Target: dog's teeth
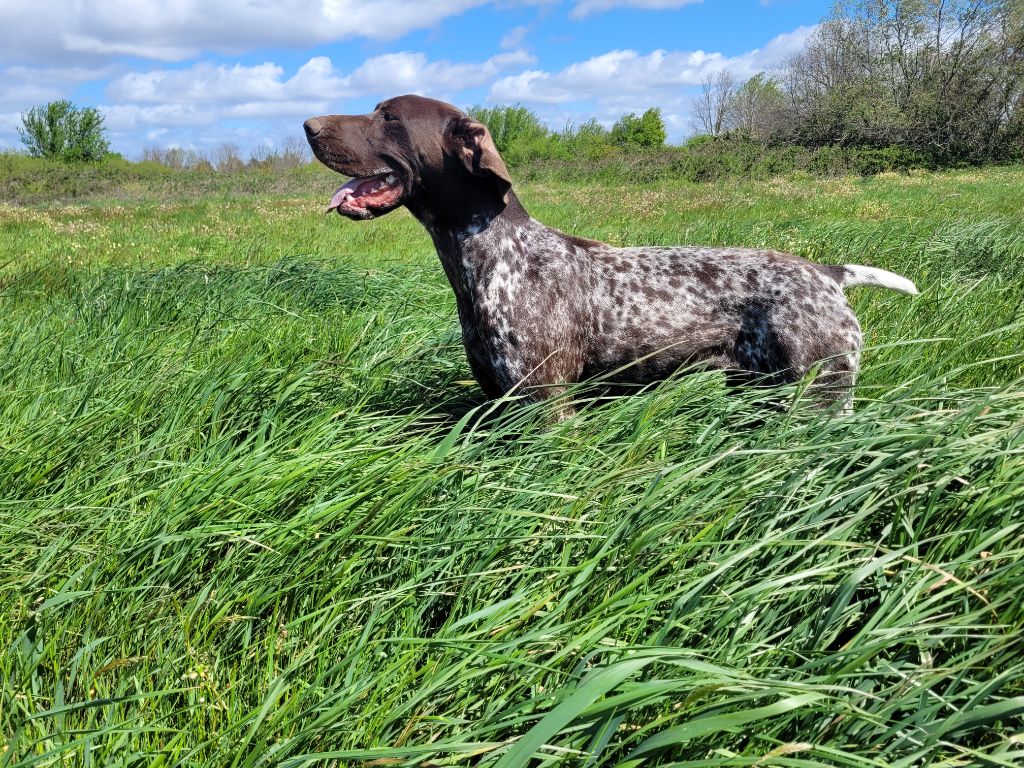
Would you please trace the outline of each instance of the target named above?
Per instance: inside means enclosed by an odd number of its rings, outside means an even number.
[[[391,174],[389,174],[386,178],[385,180],[387,184],[393,184],[396,180],[395,176]]]

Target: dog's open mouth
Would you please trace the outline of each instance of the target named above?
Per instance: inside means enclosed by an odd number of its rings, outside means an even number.
[[[370,218],[376,214],[385,212],[396,206],[402,197],[403,189],[402,182],[390,171],[378,175],[352,179],[337,190],[331,200],[326,212],[336,211],[340,214],[356,218]]]

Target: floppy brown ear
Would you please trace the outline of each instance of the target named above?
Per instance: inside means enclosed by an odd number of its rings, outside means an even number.
[[[508,203],[508,194],[512,184],[510,175],[485,124],[468,118],[460,118],[452,128],[452,135],[455,153],[470,173],[479,176],[493,176],[504,201]]]

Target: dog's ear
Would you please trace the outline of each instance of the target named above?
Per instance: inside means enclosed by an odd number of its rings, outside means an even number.
[[[449,130],[452,149],[454,154],[464,165],[470,173],[479,176],[492,176],[495,180],[503,200],[508,203],[508,194],[512,184],[510,175],[486,126],[482,123],[467,117],[461,117],[454,120]]]

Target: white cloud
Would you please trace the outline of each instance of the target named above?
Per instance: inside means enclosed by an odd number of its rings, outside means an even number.
[[[612,51],[571,65],[554,72],[532,69],[498,79],[491,87],[487,101],[494,103],[521,103],[535,110],[550,127],[560,130],[568,120],[578,124],[593,117],[608,128],[623,114],[633,112],[638,114],[652,105],[661,107],[671,142],[681,141],[688,133],[693,99],[702,78],[727,68],[742,80],[760,72],[778,70],[788,57],[800,49],[813,27],[800,27],[792,32],[777,36],[763,47],[735,56],[727,56],[719,52],[659,50],[644,54],[631,50]]]
[[[304,105],[307,112],[311,103],[338,102],[343,99],[371,95],[382,98],[406,92],[450,95],[489,83],[504,70],[533,63],[534,58],[524,51],[513,51],[496,55],[482,62],[430,61],[425,54],[417,52],[391,53],[369,58],[347,75],[336,68],[328,57],[316,57],[307,61],[291,78],[285,78],[283,68],[270,62],[252,66],[201,63],[185,69],[130,73],[114,81],[107,89],[107,98],[122,103],[157,103],[229,105],[278,104]]]
[[[689,52],[669,52],[658,50],[644,56],[632,50],[617,50],[572,65],[554,74],[541,70],[528,71],[501,79],[492,86],[489,100],[497,102],[561,103],[621,96],[628,92],[653,92],[666,87],[677,87],[697,83],[705,71],[721,68],[724,57],[699,51]]]
[[[379,56],[367,60],[348,77],[343,79],[343,87],[353,95],[379,94],[384,97],[404,92],[449,96],[461,91],[490,83],[501,71],[534,63],[534,57],[525,51],[519,50],[496,55],[481,63],[454,63],[446,61],[430,62],[424,54],[404,52]]]
[[[162,70],[130,73],[114,81],[107,89],[107,97],[116,102],[228,102],[243,101],[258,97],[273,99],[282,89],[283,69],[278,65],[267,63],[254,66],[233,65],[216,65],[209,63],[201,63],[183,70]]]
[[[61,37],[64,49],[70,53],[78,53],[95,55],[99,57],[114,57],[123,55],[167,61],[179,61],[193,57],[198,54],[198,50],[194,48],[153,44],[138,44],[126,42],[105,42],[99,38],[69,33],[65,33]]]
[[[599,102],[617,102],[643,95],[649,104],[658,103],[663,97],[684,87],[698,85],[706,75],[728,68],[741,78],[746,78],[759,72],[776,68],[790,55],[799,49],[812,28],[802,27],[793,32],[778,36],[763,47],[735,57],[727,57],[718,52],[657,50],[645,55],[633,50],[616,50],[571,65],[555,73],[539,70],[532,70],[505,77],[493,83],[488,100],[499,103],[556,104],[595,100]]]
[[[205,126],[214,124],[220,116],[220,111],[213,108],[182,104],[162,104],[149,106],[131,105],[122,105],[104,106],[99,108],[104,116],[106,126],[113,134],[134,132],[145,126],[155,126],[167,128]]]
[[[233,53],[264,47],[305,47],[351,38],[395,40],[413,30],[429,28],[446,19],[493,0],[433,0],[429,2],[408,2],[404,0],[281,0],[274,2],[239,0],[49,0],[43,13],[37,0],[5,0],[0,5],[0,28],[6,30],[0,40],[0,57],[9,61],[43,62],[94,61],[125,55],[162,60],[186,60],[206,51]]]
[[[272,141],[267,132],[277,137],[301,135],[300,121],[312,115],[343,110],[343,101],[368,97],[376,99],[413,91],[451,100],[464,90],[487,85],[503,72],[534,63],[534,58],[524,51],[503,52],[481,62],[432,61],[421,52],[398,52],[369,58],[347,73],[336,67],[328,57],[312,57],[289,78],[281,66],[270,62],[255,65],[200,63],[184,69],[163,69],[126,74],[112,82],[105,93],[111,106],[101,107],[115,146],[139,148],[141,137],[160,144],[188,147],[215,146],[229,140],[244,146]],[[199,129],[202,138],[197,138],[189,129]]]
[[[501,49],[510,49],[519,48],[522,44],[529,30],[529,26],[516,26],[511,29],[501,38],[500,45]]]
[[[701,2],[703,0],[578,0],[569,16],[576,19],[581,19],[591,15],[604,12],[616,7],[626,7],[655,10],[674,9],[690,4]]]
[[[0,70],[0,81],[4,85],[0,90],[0,110],[7,109],[23,110],[45,102],[67,97],[77,85],[111,75],[113,70],[109,68],[100,69],[76,67],[40,67],[10,66]]]
[[[0,113],[0,148],[17,146],[21,143],[17,133],[17,128],[22,125],[21,118],[21,114],[17,112],[10,113]]]

